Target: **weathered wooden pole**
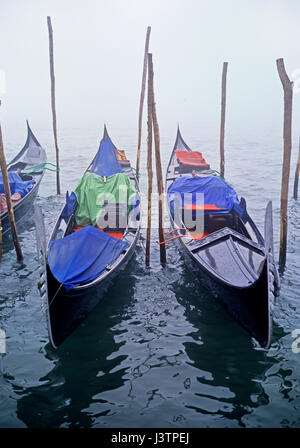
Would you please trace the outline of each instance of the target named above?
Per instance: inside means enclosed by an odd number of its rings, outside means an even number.
[[[1,209],[0,211],[0,260],[2,257],[2,232],[3,228],[2,230],[1,214]],[[0,107],[1,105],[1,99],[0,101]]]
[[[147,66],[149,43],[151,28],[152,27],[148,26],[147,31],[146,37],[145,48],[143,68],[142,82],[140,98],[139,112],[138,129],[138,141],[137,154],[136,169],[136,173],[137,177],[139,176],[140,164],[141,143],[142,127],[142,123],[143,109],[145,93],[146,82]]]
[[[149,73],[151,73],[150,82],[150,89],[152,109],[152,117],[154,137],[155,147],[156,174],[157,181],[158,203],[158,207],[159,215],[158,219],[159,233],[159,243],[163,242],[165,237],[164,232],[164,193],[162,172],[160,150],[160,140],[159,127],[157,117],[155,101],[154,86],[153,80],[154,76],[153,67],[152,54],[148,54]],[[166,264],[166,251],[165,244],[160,244],[160,260],[162,264]]]
[[[0,163],[2,176],[6,198],[8,214],[10,224],[11,232],[17,256],[18,261],[23,261],[23,256],[18,236],[14,216],[13,206],[12,204],[8,173],[7,168],[4,151],[3,145],[1,125],[0,126]]]
[[[146,244],[146,265],[149,266],[150,262],[150,250],[151,228],[151,217],[152,195],[152,184],[153,180],[152,161],[152,102],[151,91],[150,87],[153,80],[153,72],[150,71],[150,66],[148,63],[148,90],[147,109],[148,113],[147,122],[147,129],[148,133],[147,138],[147,161],[148,183],[148,200],[147,221]]]
[[[224,151],[225,129],[225,124],[226,102],[226,88],[227,72],[228,62],[224,62],[223,65],[222,77],[221,98],[221,115],[220,136],[220,174],[224,179],[225,169],[225,156]]]
[[[300,166],[300,137],[299,139],[298,157],[297,161],[295,173],[294,185],[294,189],[293,196],[296,201],[298,198],[298,184],[299,180]]]
[[[55,98],[55,79],[54,70],[53,47],[53,33],[51,19],[48,15],[47,20],[49,36],[49,53],[50,67],[51,89],[51,104],[52,112],[53,130],[55,146],[56,154],[56,165],[57,169],[56,174],[57,194],[60,194],[60,187],[59,164],[59,151],[57,137],[56,113]]]
[[[284,144],[283,161],[282,172],[281,195],[280,224],[280,242],[279,265],[281,271],[283,271],[286,263],[287,237],[288,221],[287,209],[288,205],[289,175],[290,177],[290,165],[292,142],[292,112],[293,90],[293,84],[290,80],[285,70],[284,62],[282,58],[276,60],[278,73],[284,90],[284,117],[283,138]]]

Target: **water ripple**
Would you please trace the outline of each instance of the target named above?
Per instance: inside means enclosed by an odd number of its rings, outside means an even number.
[[[0,274],[0,328],[5,329],[7,337],[7,354],[0,359],[0,426],[8,427],[297,427],[300,423],[300,355],[292,352],[292,331],[300,326],[299,278],[300,228],[300,203],[291,200],[289,206],[289,233],[287,267],[282,278],[282,290],[274,305],[274,328],[272,344],[268,351],[261,349],[200,284],[195,274],[181,256],[175,244],[167,247],[168,265],[163,269],[160,265],[156,229],[152,233],[151,269],[144,267],[144,232],[134,256],[101,303],[73,335],[55,352],[49,345],[45,320],[37,288],[38,270],[33,217],[29,217],[20,235],[25,258],[23,264],[17,264],[11,240],[5,242]],[[269,199],[273,200],[275,249],[278,256],[279,224],[279,203],[282,147],[270,140],[263,143],[253,140],[228,143],[226,177],[239,193],[247,198],[248,209],[262,230],[264,219],[264,207]],[[63,130],[62,190],[72,189],[91,158],[98,143],[96,134],[81,130]],[[48,235],[64,200],[64,195],[55,196],[54,175],[46,173],[37,202],[42,206]],[[218,167],[217,141],[196,137],[189,139],[192,147],[201,149],[214,168]],[[135,161],[135,142],[125,136],[119,138],[121,147],[128,148],[128,157]],[[162,139],[163,168],[166,168],[172,140]],[[142,157],[141,190],[147,192],[146,161]],[[46,146],[52,147],[51,133],[47,131],[40,137]],[[153,208],[153,223],[157,221],[157,209]]]

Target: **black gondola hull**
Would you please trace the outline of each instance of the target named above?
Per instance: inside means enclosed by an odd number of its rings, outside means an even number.
[[[51,343],[56,348],[85,320],[90,313],[101,301],[110,287],[114,282],[120,271],[125,268],[132,255],[136,245],[136,241],[127,252],[121,264],[113,269],[104,278],[94,282],[90,286],[79,288],[75,288],[68,292],[60,284],[53,276],[47,265],[47,279],[48,291],[46,307],[47,311],[48,330]]]
[[[182,251],[185,258],[193,268],[193,272],[195,272],[202,286],[212,294],[215,298],[227,311],[231,316],[235,318],[248,333],[257,340],[262,347],[268,347],[271,340],[271,315],[269,295],[268,274],[268,262],[265,260],[264,266],[257,281],[247,288],[239,288],[228,285],[222,282],[218,278],[214,276],[190,256],[184,245],[177,243],[186,250]],[[192,259],[192,266],[190,263]]]
[[[189,231],[176,234],[181,238],[176,240],[184,256],[204,287],[212,294],[241,325],[253,337],[258,341],[261,346],[267,348],[271,344],[272,322],[271,311],[274,294],[278,293],[280,283],[274,259],[272,219],[272,207],[269,202],[266,210],[265,229],[266,239],[263,238],[258,229],[246,211],[246,201],[241,199],[240,204],[244,211],[243,217],[232,215],[232,220],[224,221],[223,226],[209,228],[206,223],[208,231],[205,236],[197,240]],[[180,167],[175,150],[186,151],[192,151],[183,139],[178,128],[176,140],[166,173],[166,191],[177,178],[185,175],[194,176],[212,176],[210,172],[206,173],[197,167],[191,168],[183,173]],[[179,215],[175,223],[173,213],[169,208],[169,213],[172,229],[179,231],[188,229]]]

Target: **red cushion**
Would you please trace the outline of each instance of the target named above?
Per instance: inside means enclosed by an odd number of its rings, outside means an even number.
[[[105,233],[109,234],[109,235],[121,240],[123,237],[124,232],[120,231],[105,231]],[[100,227],[99,230],[101,230]]]
[[[178,162],[184,165],[193,166],[209,169],[210,165],[206,162],[202,155],[202,153],[195,151],[183,151],[175,150]]]
[[[190,210],[198,210],[211,211],[215,211],[226,210],[226,209],[218,207],[217,205],[213,204],[184,204],[185,209]]]

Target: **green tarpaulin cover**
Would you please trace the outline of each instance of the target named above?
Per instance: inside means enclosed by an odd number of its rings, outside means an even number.
[[[78,205],[75,215],[77,225],[80,226],[89,226],[87,225],[97,226],[97,220],[105,203],[114,204],[128,204],[128,212],[130,211],[132,202],[136,195],[136,191],[127,175],[123,173],[118,173],[106,178],[106,183],[103,178],[93,173],[85,173],[78,183],[74,191],[77,199]]]

